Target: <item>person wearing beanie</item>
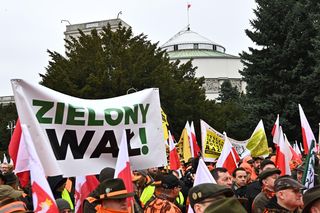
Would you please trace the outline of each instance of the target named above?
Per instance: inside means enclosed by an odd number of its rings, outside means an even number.
[[[69,203],[67,203],[69,202],[61,198],[57,199],[56,198],[56,203],[59,210],[59,213],[71,213],[72,211]]]

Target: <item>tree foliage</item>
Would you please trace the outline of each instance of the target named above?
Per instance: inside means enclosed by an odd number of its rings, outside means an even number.
[[[6,151],[11,138],[11,129],[7,127],[10,127],[9,122],[12,122],[12,126],[14,126],[14,122],[16,121],[18,116],[17,115],[16,108],[14,104],[10,104],[6,105],[0,104],[0,116],[1,114],[0,121],[0,151]],[[2,156],[1,154],[0,159],[2,159],[3,154]],[[0,152],[0,154],[3,153],[1,152]]]
[[[41,84],[47,87],[72,96],[88,99],[100,99],[118,96],[125,95],[130,88],[137,90],[154,87],[159,88],[162,107],[167,114],[173,128],[179,135],[187,120],[199,120],[206,104],[204,90],[202,86],[204,78],[195,78],[195,68],[190,61],[181,65],[179,61],[174,62],[170,62],[168,55],[157,46],[157,43],[151,43],[144,34],[133,36],[131,28],[125,28],[120,25],[116,31],[112,31],[110,26],[104,28],[99,34],[95,29],[89,35],[85,35],[82,31],[79,31],[80,37],[66,40],[66,57],[57,52],[48,50],[51,59],[45,73],[42,77]]]
[[[298,108],[298,103],[302,104],[311,125],[315,127],[320,114],[315,106],[317,104],[314,98],[315,92],[319,90],[319,85],[313,84],[313,88],[307,88],[306,80],[315,74],[315,67],[316,61],[314,55],[316,52],[314,41],[319,33],[314,26],[314,18],[309,14],[310,9],[309,0],[304,0],[300,1],[294,0],[280,1],[282,0],[256,0],[258,6],[255,12],[256,18],[251,21],[252,30],[246,30],[247,35],[259,48],[249,48],[249,52],[244,52],[240,55],[245,68],[241,73],[247,83],[248,112],[251,114],[245,122],[254,126],[262,117],[266,127],[266,131],[270,131],[278,113],[280,116],[280,122],[290,139],[301,139],[300,132],[300,124]]]
[[[221,102],[232,101],[237,101],[240,97],[240,93],[237,88],[236,86],[232,86],[230,80],[225,80],[221,85],[221,89],[219,93],[219,96],[217,100],[220,100]]]

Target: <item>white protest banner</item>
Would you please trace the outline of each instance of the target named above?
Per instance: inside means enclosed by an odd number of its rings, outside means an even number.
[[[203,157],[205,162],[213,162],[220,156],[224,143],[224,135],[213,128],[204,121],[200,119],[201,133],[202,147],[202,151]],[[248,141],[248,140],[243,141],[239,141],[228,137],[228,138],[232,145],[236,150],[238,154],[241,159],[250,154],[250,151],[246,148]]]
[[[65,177],[97,174],[105,167],[115,167],[122,133],[125,128],[128,141],[128,149],[132,170],[163,166],[167,164],[163,134],[159,93],[158,89],[153,88],[123,96],[108,99],[96,100],[87,100],[69,96],[39,85],[32,85],[23,80],[17,79],[11,81],[18,113],[21,123],[27,126],[46,175],[51,176],[63,174]]]

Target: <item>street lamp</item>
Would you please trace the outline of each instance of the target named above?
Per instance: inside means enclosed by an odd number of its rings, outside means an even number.
[[[11,120],[13,121],[9,121],[7,127],[8,130],[10,130],[10,139],[11,139],[13,131],[14,130],[16,126],[15,125],[15,120]]]

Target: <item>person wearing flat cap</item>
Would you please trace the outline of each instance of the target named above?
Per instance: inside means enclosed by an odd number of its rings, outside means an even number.
[[[271,168],[263,171],[259,174],[259,180],[262,185],[262,190],[255,198],[252,205],[252,212],[255,213],[261,213],[264,211],[265,207],[271,198],[275,195],[274,188],[274,183],[276,179],[278,179],[279,176],[281,172],[279,169],[275,168]]]
[[[217,184],[209,183],[203,183],[205,184],[200,184],[193,187],[189,190],[188,198],[191,206],[195,213],[212,212],[222,212],[227,213],[225,212],[231,213],[235,212],[239,213],[246,212],[246,211],[238,200],[234,196],[233,191],[229,188]]]
[[[126,190],[125,185],[122,179],[116,178],[112,179],[107,179],[104,181],[98,186],[101,193],[98,199],[100,201],[100,205],[96,205],[96,212],[99,213],[129,213],[131,209],[128,209],[127,202],[127,198],[129,197],[133,197],[135,193],[130,193]]]
[[[146,203],[144,212],[147,213],[164,213],[168,212],[173,213],[181,213],[181,211],[178,206],[174,204],[175,200],[179,194],[182,184],[177,177],[172,174],[167,174],[169,175],[163,175],[160,179],[160,183],[156,185],[155,194],[155,198],[152,200]]]
[[[318,185],[306,191],[303,196],[304,207],[302,213],[319,213],[320,211],[320,185]]]
[[[282,176],[277,179],[274,184],[274,190],[276,194],[277,195],[272,198],[271,198],[269,202],[266,206],[265,212],[267,213],[272,212],[291,213],[300,212],[301,209],[299,209],[303,206],[302,195],[302,190],[306,189],[304,185],[300,184],[300,183],[289,176]]]

